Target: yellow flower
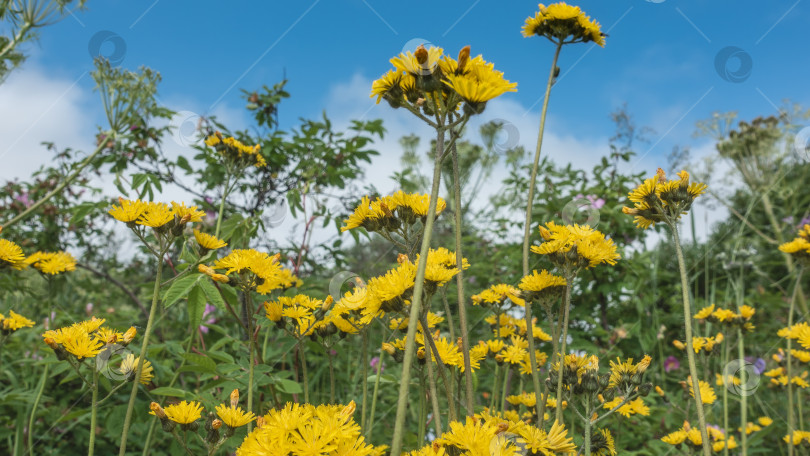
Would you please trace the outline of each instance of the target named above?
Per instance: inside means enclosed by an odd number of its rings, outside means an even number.
[[[246,412],[241,409],[241,407],[229,406],[231,407],[221,404],[216,407],[217,415],[221,418],[223,422],[231,428],[235,428],[243,426],[256,419],[256,418],[253,412]]]
[[[382,98],[387,95],[391,98],[395,98],[397,95],[401,95],[400,82],[402,78],[402,73],[392,70],[390,70],[380,78],[376,80],[372,83],[372,91],[370,97],[377,96],[376,104],[379,104]]]
[[[265,301],[264,306],[266,313],[267,318],[271,321],[276,322],[280,321],[282,317],[282,313],[283,307],[282,303],[278,301]]]
[[[439,60],[442,56],[443,52],[442,48],[432,46],[426,49],[423,45],[419,45],[413,53],[409,51],[402,53],[390,60],[391,64],[399,71],[410,74],[414,76],[426,76],[431,74],[436,70]]]
[[[27,265],[24,261],[25,257],[20,247],[13,242],[4,239],[0,239],[0,259],[5,263],[0,263],[0,265],[7,264],[13,268],[19,270],[24,269]]]
[[[226,246],[228,245],[224,241],[217,238],[215,236],[203,233],[196,229],[194,229],[193,232],[196,240],[200,246],[208,250],[215,250]]]
[[[147,226],[154,228],[159,228],[167,224],[172,221],[174,217],[172,211],[166,203],[154,202],[148,202],[145,209],[136,221],[137,224]]]
[[[551,274],[546,270],[544,269],[539,273],[535,270],[529,275],[522,277],[519,287],[521,290],[533,293],[538,293],[549,288],[553,288],[557,289],[566,286],[566,280],[562,277]]]
[[[197,206],[186,207],[184,203],[179,203],[172,201],[171,203],[173,215],[177,216],[179,219],[184,220],[184,223],[193,222],[200,222],[205,215],[205,212],[197,209]]]
[[[34,321],[30,320],[23,316],[17,313],[12,310],[9,310],[9,317],[5,317],[0,313],[0,329],[7,331],[15,331],[22,328],[27,327],[32,327],[35,323]]]
[[[699,386],[702,403],[706,404],[710,404],[714,403],[717,398],[714,390],[707,382],[700,380],[699,382]],[[690,394],[694,398],[694,388],[692,383],[691,376],[686,380],[689,386]]]
[[[120,372],[127,377],[134,376],[137,371],[140,361],[140,357],[137,358],[131,353],[125,356],[120,365]],[[154,377],[152,364],[148,360],[144,362],[139,380],[140,384],[148,385]]]
[[[164,410],[167,418],[179,424],[190,424],[200,418],[203,409],[199,402],[194,401],[188,402],[184,400],[178,404],[168,405]]]
[[[25,261],[28,264],[46,274],[54,275],[68,271],[74,271],[76,268],[76,259],[70,254],[63,251],[53,253],[37,252],[28,257]]]
[[[695,314],[694,318],[699,320],[703,320],[707,318],[714,312],[715,306],[714,304],[709,305],[711,306],[707,306],[703,308],[696,314]]]
[[[457,267],[457,261],[456,254],[442,247],[437,249],[430,249],[428,254],[425,275],[425,280],[434,283],[439,286],[442,286],[455,276],[460,271]],[[462,266],[465,270],[470,266],[466,259],[462,258]],[[416,264],[420,260],[418,253]]]
[[[646,180],[638,187],[630,192],[628,199],[635,204],[633,208],[623,207],[622,212],[629,215],[633,215],[636,225],[640,228],[645,229],[659,222],[673,223],[689,210],[695,199],[706,191],[707,186],[702,183],[690,183],[688,174],[685,170],[677,173],[679,179],[666,181],[665,172],[659,168],[655,176]]]
[[[671,433],[661,438],[661,442],[662,441],[671,445],[680,445],[686,440],[687,436],[687,432],[682,429]]]
[[[127,200],[119,197],[118,201],[120,206],[114,206],[107,212],[117,220],[122,222],[129,223],[136,222],[147,209],[147,203],[140,200]]]
[[[576,42],[588,42],[592,41],[603,48],[605,43],[599,23],[594,21],[577,7],[561,2],[546,6],[539,4],[539,11],[532,17],[526,19],[522,31],[524,38],[536,35],[543,36],[556,43],[563,42],[567,43]]]
[[[88,358],[93,358],[102,350],[104,346],[103,342],[97,339],[91,338],[87,332],[83,331],[78,328],[74,328],[63,340],[61,344],[66,351],[74,355],[77,359]]]
[[[471,71],[460,75],[448,74],[444,83],[451,88],[462,97],[465,101],[473,103],[481,103],[486,102],[507,92],[516,92],[517,83],[513,83],[505,79],[502,72],[494,70],[493,64],[484,64],[480,65],[473,65]]]
[[[503,306],[508,298],[512,303],[522,307],[525,305],[525,301],[520,297],[520,290],[510,285],[504,284],[495,284],[476,295],[471,296],[474,305],[478,305],[482,303],[493,304],[496,306]]]
[[[604,234],[585,225],[557,225],[553,221],[547,223],[545,227],[541,226],[539,228],[545,242],[538,246],[532,246],[532,252],[548,256],[555,264],[589,268],[604,263],[611,265],[615,265],[620,256],[616,251],[616,247],[612,240],[605,238]],[[567,253],[575,249],[578,259],[574,262]]]

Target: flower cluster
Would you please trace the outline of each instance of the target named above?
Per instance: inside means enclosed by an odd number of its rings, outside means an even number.
[[[276,301],[269,301],[264,303],[267,318],[276,323],[279,327],[291,329],[291,334],[297,339],[317,333],[322,336],[334,334],[338,328],[333,322],[331,316],[326,314],[334,299],[330,295],[324,301],[300,294],[293,297],[280,296]]]
[[[555,422],[548,432],[521,421],[505,421],[498,417],[485,414],[480,414],[473,417],[467,417],[465,422],[451,422],[449,430],[445,432],[430,445],[406,454],[409,456],[447,456],[461,454],[473,456],[506,455],[518,454],[552,456],[575,453],[576,447],[572,438],[567,436],[568,431],[562,423]]]
[[[205,441],[207,445],[221,445],[224,440],[234,435],[235,429],[248,424],[257,418],[253,412],[244,410],[238,406],[239,398],[239,391],[234,389],[230,395],[229,404],[221,404],[216,407],[216,418],[211,412],[206,420],[205,427],[208,433]],[[184,401],[163,407],[155,402],[151,402],[149,414],[156,416],[161,422],[164,431],[172,432],[178,424],[183,431],[196,431],[199,426],[197,422],[201,418],[205,408],[197,401]],[[219,430],[224,423],[225,427],[224,436],[220,436]]]
[[[204,211],[198,210],[196,206],[186,207],[184,203],[171,202],[171,206],[161,202],[146,202],[139,200],[127,200],[119,197],[119,205],[115,205],[107,212],[117,220],[126,223],[129,227],[134,229],[138,226],[151,227],[159,233],[164,233],[170,230],[175,236],[179,236],[187,223],[200,222],[205,215]]]
[[[780,245],[779,250],[790,255],[803,264],[810,265],[810,224],[806,224],[798,231],[798,236],[791,241]]]
[[[0,313],[0,330],[4,333],[10,333],[26,327],[32,327],[35,323],[35,322],[9,309],[9,316],[7,317]]]
[[[442,48],[434,47],[426,48],[421,45],[413,52],[404,52],[390,60],[395,69],[390,70],[379,79],[373,82],[371,97],[377,97],[377,104],[383,98],[394,108],[405,106],[415,112],[421,111],[428,116],[435,116],[437,109],[446,112],[455,112],[464,103],[464,112],[468,114],[482,113],[487,101],[506,93],[516,91],[517,83],[511,83],[503,77],[503,73],[494,69],[494,64],[485,61],[481,55],[470,58],[470,46],[461,49],[458,60],[444,54]]]
[[[521,293],[519,289],[510,285],[504,284],[496,284],[471,297],[473,305],[480,305],[488,308],[493,307],[501,310],[510,308],[513,305],[524,307],[525,303],[524,299],[520,297]]]
[[[280,253],[272,256],[266,253],[257,251],[253,249],[235,249],[225,256],[215,261],[213,266],[199,265],[198,270],[215,281],[239,287],[245,290],[254,290],[260,294],[267,294],[277,289],[284,289],[300,285],[301,281],[279,263]],[[226,271],[222,273],[215,272],[217,269]]]
[[[679,448],[684,445],[692,451],[699,452],[702,447],[702,437],[699,429],[691,426],[686,420],[681,428],[661,438],[663,442]],[[730,449],[734,449],[738,447],[734,435],[728,435],[719,428],[712,426],[708,426],[707,429],[708,434],[711,439],[711,447],[713,452],[720,453],[726,448]]]
[[[502,313],[497,315],[490,315],[484,319],[491,327],[494,335],[496,339],[504,339],[516,336],[523,336],[524,343],[527,332],[527,324],[525,318],[516,318],[506,314]],[[535,340],[542,342],[551,340],[551,336],[545,333],[543,329],[535,325],[537,319],[533,317],[532,326],[533,336]]]
[[[225,137],[218,131],[204,139],[206,145],[213,148],[227,159],[232,161],[242,167],[250,165],[260,168],[267,166],[264,156],[260,153],[261,149],[261,145],[248,146],[233,137]]]
[[[0,270],[7,267],[17,270],[22,270],[30,266],[34,267],[44,274],[55,275],[63,272],[74,271],[76,267],[76,260],[72,255],[64,251],[54,252],[36,252],[30,256],[26,257],[21,247],[14,242],[4,239],[0,239]],[[2,227],[0,227],[0,232],[2,232]]]
[[[395,232],[403,226],[408,226],[420,219],[423,223],[428,211],[430,195],[424,194],[408,194],[400,190],[391,195],[379,197],[372,202],[368,196],[364,196],[352,215],[344,221],[341,231],[345,231],[359,227],[363,228],[370,232],[380,231],[389,232]],[[440,214],[446,207],[446,202],[440,196],[437,201],[436,214]]]
[[[706,184],[690,182],[689,175],[686,171],[677,172],[678,180],[667,180],[665,172],[659,167],[655,176],[647,179],[638,187],[629,193],[629,200],[635,204],[633,208],[623,207],[622,212],[629,215],[633,215],[637,226],[644,229],[661,222],[671,224],[678,220],[680,216],[690,209],[695,199],[706,191]]]
[[[611,265],[615,265],[620,256],[616,251],[616,247],[611,238],[606,238],[604,234],[585,225],[557,225],[552,221],[543,226],[539,226],[539,230],[544,242],[540,245],[531,247],[532,252],[548,256],[553,263],[563,268],[589,268],[604,263]]]
[[[530,37],[535,35],[545,37],[555,43],[593,42],[604,48],[605,41],[599,23],[593,20],[577,7],[560,2],[546,6],[539,4],[539,10],[534,17],[528,17],[525,21],[522,31],[523,37]]]
[[[338,405],[317,405],[288,403],[281,409],[273,409],[267,414],[257,419],[257,426],[244,440],[236,452],[236,456],[270,456],[281,455],[300,456],[317,454],[327,456],[339,455],[368,456],[380,456],[387,447],[375,447],[366,443],[360,431],[360,427],[353,419],[355,405],[353,401],[345,407]]]
[[[727,327],[738,327],[749,332],[753,331],[755,327],[750,321],[756,311],[752,306],[744,305],[739,307],[739,314],[729,309],[717,308],[712,304],[701,309],[694,317],[697,320],[718,323]]]
[[[715,346],[723,342],[724,341],[724,337],[722,333],[718,332],[715,336],[697,337],[692,338],[693,349],[696,354],[702,352],[707,354],[711,353]],[[680,350],[686,350],[686,344],[678,340],[674,340],[673,345]]]

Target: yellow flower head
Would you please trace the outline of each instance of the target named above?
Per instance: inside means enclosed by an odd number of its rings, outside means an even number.
[[[25,257],[21,248],[13,242],[4,239],[0,239],[0,266],[4,265],[8,265],[13,268],[19,270],[23,269],[28,265],[24,261]]]
[[[707,404],[711,404],[716,401],[717,397],[713,389],[710,384],[704,381],[700,380],[699,383],[699,387],[701,398],[702,403]],[[690,376],[687,381],[689,388],[690,394],[693,398],[695,396],[692,381]]]
[[[0,313],[0,329],[7,331],[15,331],[22,328],[27,327],[32,327],[35,323],[34,321],[27,318],[13,311],[14,310],[9,310],[9,316],[5,317]]]
[[[63,251],[49,253],[43,252],[37,252],[25,259],[25,263],[31,265],[35,268],[46,274],[55,275],[63,272],[74,271],[76,267],[76,259],[70,254]]]
[[[241,407],[229,406],[220,403],[215,409],[218,415],[226,425],[232,428],[235,428],[243,426],[256,419],[256,418],[253,412],[246,412],[241,409]]]
[[[674,180],[667,180],[664,171],[659,168],[655,176],[645,180],[640,186],[630,192],[628,198],[634,204],[633,208],[623,207],[622,212],[629,215],[633,215],[636,225],[640,228],[645,229],[657,223],[663,222],[672,224],[690,209],[695,199],[706,191],[707,186],[702,183],[690,183],[688,174],[685,170],[677,173],[678,179]]]
[[[140,357],[137,358],[131,353],[125,356],[120,365],[120,373],[127,377],[134,377],[137,371],[140,361]],[[144,362],[139,380],[140,384],[148,385],[154,377],[152,364],[148,360]]]
[[[178,404],[168,405],[164,410],[167,417],[172,421],[179,424],[190,424],[200,418],[203,409],[199,402],[193,401],[191,402],[183,401]]]
[[[119,197],[119,206],[114,206],[107,212],[117,220],[122,222],[129,223],[136,222],[147,209],[147,203],[140,200],[131,201]]]
[[[203,233],[195,228],[193,231],[195,238],[199,245],[205,249],[210,250],[215,250],[226,246],[228,245],[224,241],[217,238],[215,236]]]
[[[541,236],[546,241],[538,246],[532,246],[532,252],[544,255],[548,255],[552,262],[561,266],[572,266],[578,268],[584,267],[589,268],[603,263],[611,265],[615,265],[620,256],[616,251],[616,246],[611,239],[606,238],[604,234],[585,225],[557,225],[553,221],[547,223],[545,227],[540,227]]]
[[[598,22],[594,21],[576,6],[569,5],[563,2],[551,4],[547,7],[539,3],[539,11],[532,17],[526,19],[522,31],[524,38],[536,35],[543,36],[556,43],[593,42],[604,48],[605,41]]]

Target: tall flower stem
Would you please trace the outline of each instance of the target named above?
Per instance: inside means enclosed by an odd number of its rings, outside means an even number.
[[[542,106],[540,124],[534,159],[529,185],[527,200],[526,220],[524,230],[523,255],[523,275],[529,275],[529,269],[528,260],[532,214],[532,209],[540,156],[542,145],[547,112],[551,89],[553,85],[558,59],[563,43],[559,41],[553,59],[546,88],[544,101]],[[532,366],[533,370],[536,367]]]
[[[69,184],[75,180],[78,176],[92,161],[96,157],[104,150],[108,139],[114,138],[114,132],[110,130],[102,134],[106,136],[93,152],[82,161],[75,170],[66,177],[59,185],[49,192],[43,197],[34,203],[24,211],[1,225],[5,228],[11,226],[22,220],[35,211],[54,196],[61,193]]]
[[[728,386],[726,383],[729,379],[725,375],[724,371],[723,383],[724,387],[722,391],[723,393],[723,429],[729,429],[729,422],[728,399]],[[729,355],[730,347],[726,346],[723,350],[723,357],[722,362],[724,366],[728,365],[728,359]],[[728,446],[724,445],[723,452],[724,456],[728,456]],[[741,428],[745,430],[745,427]]]
[[[28,427],[27,443],[29,456],[33,456],[33,429],[35,422],[36,412],[42,397],[46,382],[47,382],[49,369],[50,364],[45,364],[44,368],[36,396],[32,407],[31,414],[29,418]]]
[[[380,379],[382,367],[383,352],[384,351],[380,350],[379,358],[379,362],[378,362],[373,393],[371,403],[370,412],[368,415],[368,421],[365,425],[366,433],[366,440],[370,439],[374,421],[375,411],[379,388],[380,383]]]
[[[794,400],[793,394],[792,377],[792,338],[787,338],[787,369],[788,409],[788,433],[789,439],[792,439],[796,428],[793,402]],[[788,328],[793,327],[793,316],[798,295],[800,290],[801,278],[804,272],[803,268],[798,271],[789,310],[788,319]],[[794,452],[794,447],[792,441],[788,441],[788,456],[793,456]]]
[[[163,265],[164,247],[161,242],[157,264],[157,268],[150,311],[140,351],[140,358],[136,368],[135,377],[132,388],[125,416],[119,452],[119,456],[125,456],[128,434],[131,423],[133,409],[140,383],[137,379],[140,379],[145,362],[149,340],[158,305],[160,300],[159,295]]]
[[[437,436],[440,436],[442,432],[441,421],[441,412],[438,401],[438,391],[437,387],[433,361],[431,359],[432,357],[430,352],[425,354],[425,362],[427,369],[428,385],[433,415],[434,428]],[[454,406],[450,402],[449,407]],[[430,337],[429,335],[424,337]]]
[[[562,40],[557,45],[553,59],[546,88],[545,96],[542,108],[538,136],[528,192],[522,256],[523,277],[529,274],[529,250],[533,203],[540,156],[542,145],[547,112],[551,89],[553,84],[557,62],[562,46]],[[536,406],[541,429],[544,421],[545,400],[540,407],[540,376],[536,358],[533,332],[531,303],[527,302],[525,306],[525,317],[527,325],[526,335],[528,342],[530,366],[532,371],[532,382],[537,400]],[[544,399],[547,392],[547,387],[544,391]],[[556,351],[556,340],[555,342],[555,353]]]
[[[585,400],[584,435],[584,452],[585,456],[591,456],[591,433],[592,427],[590,405],[590,399],[591,401],[590,393],[588,393]]]
[[[98,369],[94,368],[93,373],[92,401],[91,406],[91,418],[88,451],[88,456],[93,456],[94,452],[95,439],[96,435],[97,421],[98,397]]]
[[[704,456],[711,456],[711,451],[705,418],[703,404],[701,396],[693,343],[692,316],[689,293],[689,289],[685,263],[677,227],[674,223],[669,223],[675,246],[676,254],[679,266],[684,310],[684,319],[687,357],[694,395],[696,407],[702,440],[702,447]]]
[[[747,403],[748,391],[741,389],[741,402],[740,427],[743,431],[741,434],[741,442],[742,456],[747,456],[747,432],[745,432],[747,425]],[[741,385],[746,385],[747,381],[747,372],[745,364],[743,330],[739,326],[737,330],[738,348],[738,356],[739,362],[743,367],[740,373],[740,379]],[[740,308],[744,305],[744,284],[743,269],[741,265],[737,290],[737,311],[740,312]],[[724,378],[724,384],[728,380]]]
[[[444,129],[438,127],[432,187],[429,204],[421,246],[410,312],[414,316],[419,316],[422,308],[422,302],[426,264],[436,212],[441,175],[441,161],[444,149]],[[417,325],[416,319],[412,319],[412,323],[408,327],[397,405],[393,437],[391,447],[391,456],[400,456],[402,449],[402,444],[405,416],[407,407],[411,367],[413,358]]]
[[[251,291],[249,290],[245,290],[245,302],[248,310],[247,315],[248,330],[249,346],[249,363],[248,386],[247,409],[248,413],[253,411],[254,377],[255,353],[257,348],[256,345],[256,334],[254,334],[253,325],[254,310],[253,307]],[[247,433],[250,434],[252,427],[252,422],[247,423]]]
[[[303,342],[301,338],[298,341],[298,356],[301,367],[302,372],[304,395],[304,402],[309,404],[309,391],[308,376],[306,362],[306,358],[304,352]]]
[[[565,352],[567,344],[567,330],[568,326],[571,295],[573,277],[573,273],[566,273],[566,288],[562,311],[563,315],[563,322],[562,327],[558,329],[557,333],[561,336],[561,345],[559,353],[557,354],[558,364],[558,373],[556,394],[557,398],[555,414],[555,421],[563,423],[562,415],[563,389],[563,375],[565,356]]]
[[[455,250],[458,273],[456,277],[458,300],[458,305],[464,365],[465,389],[465,406],[468,416],[472,417],[474,413],[474,396],[472,374],[470,359],[470,349],[463,275],[462,236],[461,192],[459,167],[457,150],[455,142],[452,146],[452,155],[454,190],[455,220]],[[454,408],[453,404],[447,405]]]
[[[222,218],[223,218],[225,202],[229,192],[230,180],[230,173],[229,169],[226,173],[226,181],[223,190],[223,192],[219,207],[218,215],[216,223],[215,232],[214,236],[218,238],[220,234]]]
[[[368,380],[368,344],[369,346],[368,339],[367,330],[363,329],[361,334],[362,340],[362,354],[360,362],[362,363],[362,394],[361,417],[361,423],[365,423],[367,415]]]

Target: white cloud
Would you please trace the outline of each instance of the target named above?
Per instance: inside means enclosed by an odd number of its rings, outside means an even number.
[[[30,64],[11,73],[8,79],[0,85],[0,137],[4,138],[0,146],[0,157],[5,165],[0,170],[0,180],[27,179],[39,166],[50,163],[53,154],[40,144],[44,141],[54,142],[60,149],[68,147],[75,149],[92,150],[95,130],[92,120],[101,112],[91,101],[96,101],[95,95],[83,90],[83,86],[87,86],[91,75],[85,73],[72,79],[51,76],[43,69]]]

